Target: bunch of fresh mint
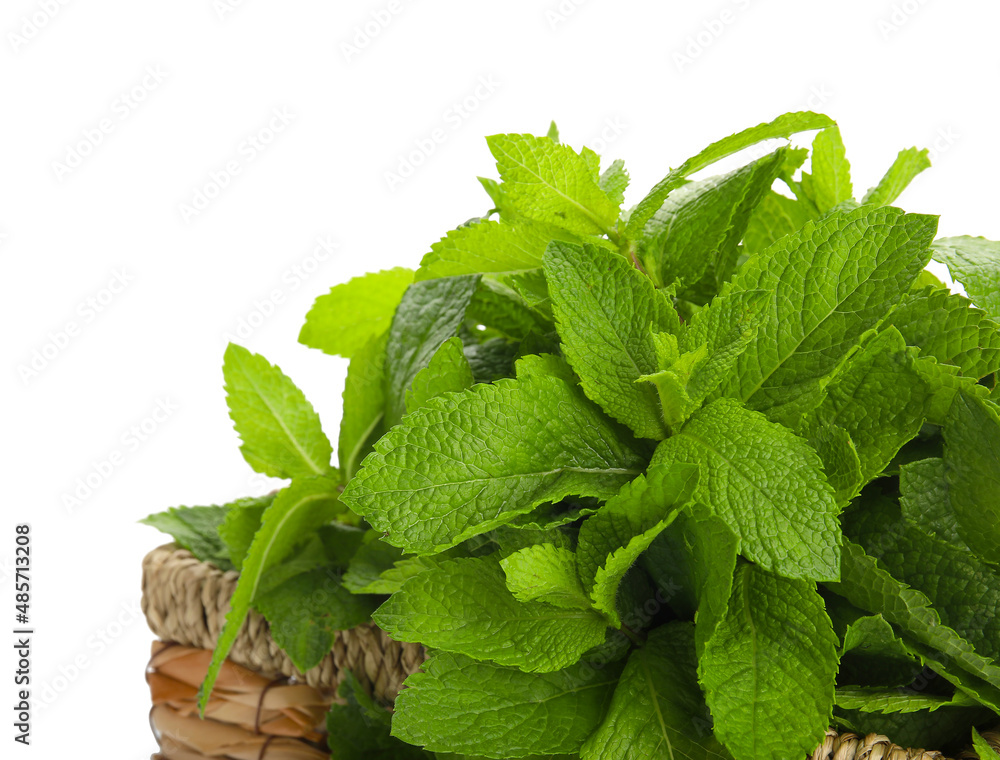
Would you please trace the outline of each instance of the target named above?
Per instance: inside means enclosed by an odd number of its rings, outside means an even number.
[[[373,617],[395,640],[425,644],[431,657],[398,697],[391,721],[349,678],[346,704],[335,706],[330,722],[333,757],[656,758],[787,760],[813,751],[829,726],[888,735],[898,743],[945,749],[967,743],[1000,715],[1000,243],[969,237],[935,239],[937,219],[889,206],[928,162],[925,150],[904,149],[879,183],[856,201],[840,131],[825,115],[792,113],[716,142],[672,171],[630,211],[621,211],[628,176],[622,164],[564,146],[554,128],[545,137],[511,134],[487,138],[502,181],[481,179],[494,207],[435,242],[416,272],[399,268],[356,278],[316,300],[299,337],[306,345],[350,359],[336,466],[314,410],[290,380],[261,357],[230,345],[224,367],[230,410],[252,468],[292,482],[273,498],[182,510],[149,518],[205,559],[240,569],[240,582],[203,691],[204,700],[249,608],[260,610],[297,666],[309,668],[328,650],[334,631]],[[690,176],[745,148],[817,129],[811,152],[785,144],[726,174],[694,180]],[[969,296],[956,295],[925,268],[932,258],[947,265]]]

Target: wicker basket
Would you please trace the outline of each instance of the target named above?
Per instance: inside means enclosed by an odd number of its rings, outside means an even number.
[[[237,760],[322,760],[329,755],[324,752],[322,720],[317,720],[336,699],[340,673],[348,669],[380,703],[390,707],[407,676],[417,671],[425,657],[422,646],[395,642],[371,623],[337,634],[332,651],[319,665],[303,674],[299,672],[270,636],[266,619],[252,611],[240,632],[221,674],[203,721],[198,717],[195,706],[197,689],[221,629],[238,576],[234,571],[224,572],[170,543],[151,551],[143,561],[142,608],[151,629],[162,641],[155,642],[147,676],[155,704],[149,718],[162,750],[153,760],[196,760],[206,758]],[[901,748],[880,734],[861,736],[829,730],[823,743],[813,753],[810,760],[945,760],[941,752]],[[983,735],[1000,752],[1000,729]],[[962,760],[973,760],[978,756],[970,750],[961,755]]]

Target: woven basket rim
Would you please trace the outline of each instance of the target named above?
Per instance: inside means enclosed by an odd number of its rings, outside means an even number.
[[[315,667],[302,674],[270,635],[270,628],[264,617],[251,610],[227,658],[272,679],[287,678],[303,682],[326,693],[335,693],[344,670],[350,670],[358,680],[377,700],[387,705],[392,703],[406,677],[417,670],[426,657],[421,645],[398,643],[370,622],[349,630],[337,632],[331,652]],[[224,571],[212,564],[201,561],[175,543],[167,543],[150,551],[143,559],[141,606],[150,629],[161,639],[204,649],[213,649],[223,626],[239,573],[233,570]]]
[[[271,637],[266,620],[252,610],[229,655],[230,660],[270,678],[290,678],[304,682],[326,693],[335,693],[343,670],[350,669],[362,684],[383,704],[390,706],[407,676],[418,671],[426,656],[422,646],[395,642],[372,622],[337,634],[333,650],[319,665],[303,674],[292,663]],[[163,640],[213,650],[240,573],[233,570],[225,571],[208,562],[198,560],[188,551],[171,542],[151,550],[143,560],[142,608],[151,630]],[[810,760],[867,760],[878,757],[887,760],[948,760],[941,752],[919,748],[902,748],[880,734],[860,735],[828,729],[824,740],[812,754]],[[983,736],[1000,751],[1000,729],[999,725],[994,731],[986,732]],[[964,760],[974,760],[978,755],[966,749],[960,756]]]

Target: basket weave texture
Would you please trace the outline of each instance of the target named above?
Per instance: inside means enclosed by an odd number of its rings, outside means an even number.
[[[232,662],[282,684],[288,680],[308,684],[333,702],[341,671],[348,669],[375,698],[387,706],[391,705],[407,676],[417,671],[426,657],[422,646],[395,642],[371,623],[337,633],[332,651],[318,666],[301,674],[270,636],[267,620],[252,610],[227,658]],[[142,608],[152,631],[164,641],[207,650],[214,649],[239,575],[234,571],[225,572],[200,560],[172,543],[153,549],[143,560]],[[830,729],[823,742],[807,760],[948,760],[940,752],[899,747],[884,735],[840,733]],[[289,740],[225,723],[214,724],[229,734],[214,736],[211,743],[219,754],[206,755],[176,751],[153,757],[159,760],[192,760],[203,757],[243,758],[241,753],[229,754],[224,748],[227,742],[240,743],[253,736],[253,759],[289,756],[311,758],[310,748],[284,743]],[[192,710],[158,703],[154,709],[158,732],[171,730],[197,732],[206,730]],[[982,735],[1000,753],[1000,727]],[[977,755],[969,749],[959,756],[960,760],[976,760]],[[163,644],[153,647],[155,656]]]
[[[251,611],[227,658],[270,679],[289,677],[327,693],[336,693],[342,671],[349,669],[359,681],[380,703],[391,704],[407,676],[417,671],[426,656],[420,645],[397,643],[371,623],[337,633],[332,650],[317,666],[304,673],[300,672],[270,636],[268,623],[260,614]],[[234,571],[224,572],[171,543],[152,550],[143,560],[142,608],[151,629],[161,640],[209,650],[213,649],[223,626],[239,574]]]

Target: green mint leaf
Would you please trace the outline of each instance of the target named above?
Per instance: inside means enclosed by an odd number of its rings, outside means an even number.
[[[853,190],[850,172],[850,167],[838,126],[820,131],[814,139],[812,146],[811,174],[804,174],[802,178],[802,187],[821,213],[825,213],[844,201],[850,200],[853,196]]]
[[[550,239],[547,228],[519,219],[516,224],[492,221],[483,221],[450,231],[445,237],[431,246],[431,251],[423,257],[415,279],[421,281],[440,277],[483,273],[512,273],[530,271],[540,267],[544,250]]]
[[[444,393],[463,391],[473,384],[472,371],[465,356],[461,339],[454,337],[445,341],[433,356],[427,366],[418,372],[413,379],[411,387],[406,394],[406,411],[409,413],[426,405],[427,401]]]
[[[661,285],[679,282],[678,296],[699,304],[708,302],[735,269],[739,253],[739,243],[745,232],[751,214],[780,173],[785,158],[785,148],[779,150],[730,173],[685,185],[673,191],[644,227],[639,244],[639,255],[652,280]]]
[[[341,473],[345,480],[352,478],[361,461],[385,430],[385,372],[384,368],[387,339],[387,333],[373,338],[353,355],[348,367],[343,394],[343,413],[339,432],[338,455]]]
[[[992,404],[965,393],[959,393],[952,404],[944,429],[945,444],[944,459],[949,499],[953,508],[959,532],[967,545],[982,558],[993,563],[1000,563],[1000,415]],[[1000,654],[1000,635],[998,635],[998,654]],[[1000,592],[1000,577],[997,585]]]
[[[963,285],[970,299],[994,319],[1000,320],[1000,247],[1000,242],[987,240],[981,237],[960,236],[956,237],[942,238],[934,242],[932,249],[933,259],[947,265],[952,277]]]
[[[235,344],[229,344],[225,354],[223,370],[230,416],[242,440],[241,451],[246,461],[257,471],[269,476],[283,478],[328,474],[331,470],[332,447],[321,427],[318,415],[303,394],[287,376],[263,357]]]
[[[436,752],[455,752],[494,758],[521,758],[540,753],[571,754],[578,752],[585,739],[601,722],[621,671],[617,665],[610,664],[598,669],[586,661],[554,673],[531,674],[449,653],[437,653],[426,662],[422,672],[409,677],[396,702],[392,730],[394,736]]]
[[[709,714],[697,680],[697,667],[692,628],[689,623],[672,623],[653,630],[643,647],[632,652],[618,683],[604,720],[583,746],[580,755],[583,760],[631,760],[638,757],[647,760],[726,760],[731,756],[711,734]]]
[[[932,712],[941,708],[975,706],[979,704],[960,691],[953,696],[931,695],[912,690],[874,687],[849,686],[836,689],[836,703],[838,707],[871,713],[876,712],[884,714],[897,713],[911,713],[922,711]]]
[[[258,596],[252,606],[268,620],[270,634],[302,673],[318,664],[332,649],[336,631],[348,630],[368,621],[379,602],[379,597],[361,596],[353,594],[342,585],[340,574],[324,566],[297,575]]]
[[[739,539],[721,518],[711,513],[705,505],[694,502],[666,529],[654,541],[640,559],[641,564],[653,580],[660,598],[671,606],[683,618],[696,618],[696,647],[700,655],[705,643],[727,611],[739,549]]]
[[[837,518],[840,508],[824,476],[819,456],[804,440],[783,427],[729,399],[720,399],[697,411],[677,434],[660,444],[653,459],[653,466],[684,462],[701,465],[703,474],[697,497],[723,518],[740,538],[743,554],[763,567],[791,578],[831,580],[839,576],[840,527]]]
[[[464,347],[464,354],[475,383],[491,383],[500,379],[513,377],[515,364],[519,348],[518,344],[507,341],[502,338],[494,338],[481,343],[473,343]]]
[[[229,570],[233,565],[228,548],[219,535],[219,530],[231,509],[231,505],[213,506],[174,507],[162,512],[152,514],[139,521],[171,536],[176,544],[189,552],[201,561],[211,563],[223,570]]]
[[[827,480],[833,488],[838,503],[846,505],[859,493],[865,481],[859,453],[849,433],[839,425],[820,422],[818,416],[813,416],[803,423],[803,427],[800,431],[821,458]]]
[[[698,482],[699,472],[697,466],[652,466],[647,475],[639,477],[625,486],[581,526],[578,539],[577,558],[580,576],[597,609],[604,613],[615,627],[622,625],[615,605],[618,589],[626,573],[659,534],[672,522],[679,512],[691,499]]]
[[[762,411],[806,397],[851,352],[865,332],[878,324],[926,264],[936,224],[936,217],[904,214],[896,208],[861,208],[847,212],[836,212],[785,237],[747,262],[711,305],[697,314],[690,324],[691,342],[714,346],[729,329],[728,313],[756,297],[761,290],[775,294],[764,314],[754,342],[738,357],[736,374],[720,388],[725,395],[739,398]]]
[[[410,579],[374,613],[374,621],[397,641],[422,643],[426,646],[532,672],[553,672],[573,664],[588,650],[604,642],[607,624],[599,614],[589,609],[567,609],[540,602],[522,602],[508,591],[502,566],[492,557],[443,561]]]
[[[263,497],[240,499],[230,505],[223,521],[218,527],[217,534],[225,544],[234,569],[240,570],[247,552],[255,534],[259,528],[264,511],[270,506],[275,496],[271,494]]]
[[[596,246],[553,242],[545,252],[545,270],[564,354],[580,378],[585,393],[616,419],[631,427],[640,437],[661,439],[667,435],[655,388],[646,383],[637,383],[638,378],[657,372],[656,358],[650,330],[667,331],[672,323],[671,307],[665,298],[658,296],[650,280],[634,268],[624,257]]]
[[[334,286],[328,294],[318,297],[308,314],[299,336],[299,342],[310,347],[320,349],[326,353],[351,358],[373,338],[388,330],[397,306],[414,277],[413,271],[405,268],[395,268],[357,277],[344,284]]]
[[[831,717],[838,661],[837,650],[838,641],[820,595],[812,583],[779,577],[750,564],[737,569],[727,614],[705,646],[698,671],[715,724],[715,733],[737,760],[776,760],[810,753],[821,743]]]
[[[683,184],[686,177],[728,156],[765,140],[788,137],[794,133],[835,126],[835,122],[825,115],[808,112],[795,112],[785,114],[768,123],[763,123],[715,142],[671,172],[652,189],[630,214],[627,230],[629,236],[635,238],[666,199],[670,192]]]
[[[338,694],[342,701],[331,706],[326,722],[328,733],[326,739],[334,760],[431,760],[432,755],[419,748],[409,745],[390,735],[391,711],[377,704],[366,692],[350,670],[342,670]]]
[[[749,220],[743,242],[745,251],[751,254],[759,253],[778,240],[801,229],[806,223],[815,219],[815,215],[805,204],[797,200],[769,191],[764,196]]]
[[[521,217],[563,228],[571,232],[584,235],[601,235],[613,230],[617,222],[620,207],[601,190],[592,161],[563,144],[526,134],[508,134],[488,136],[487,143],[496,160],[506,198]]]
[[[399,422],[405,411],[405,396],[415,375],[426,366],[443,343],[456,335],[465,318],[466,310],[478,286],[479,276],[472,275],[416,282],[405,293],[392,321],[387,342],[385,358],[386,428],[391,427]]]
[[[434,399],[381,439],[357,476],[349,483],[342,498],[352,509],[366,518],[373,527],[388,534],[386,541],[417,554],[436,553],[472,536],[504,524],[542,504],[553,503],[569,495],[608,498],[645,468],[645,459],[635,442],[628,440],[577,390],[556,377],[530,376],[522,380],[506,380]]]
[[[619,159],[612,162],[599,177],[599,185],[601,189],[609,198],[614,203],[619,206],[624,202],[624,193],[627,188],[630,179],[623,160]]]
[[[486,327],[490,334],[497,333],[514,340],[524,340],[531,332],[548,331],[553,327],[534,311],[514,289],[496,280],[483,278],[467,311],[467,319],[472,323]]]
[[[900,504],[903,516],[928,533],[958,546],[965,546],[959,532],[958,521],[951,501],[944,460],[940,458],[929,458],[908,463],[900,467]]]
[[[811,413],[806,425],[814,429],[823,429],[835,426],[842,428],[848,433],[860,463],[861,485],[879,476],[903,445],[919,433],[923,423],[929,394],[924,383],[913,369],[913,357],[902,336],[894,327],[889,327],[866,344],[862,350],[852,358],[826,389],[827,393],[823,402]]]
[[[1000,650],[1000,575],[964,548],[933,537],[901,517],[899,509],[894,502],[867,500],[862,509],[852,513],[845,523],[845,531],[885,568],[894,577],[925,594],[941,617],[944,624],[954,629],[979,651],[989,657],[996,658]],[[995,555],[996,543],[989,545]]]
[[[935,357],[939,363],[958,366],[964,376],[979,379],[1000,369],[1000,325],[972,306],[969,300],[942,287],[928,287],[921,290],[912,292],[905,296],[891,316],[891,321],[903,335],[908,345],[919,347],[922,355]]]
[[[574,551],[549,543],[545,543],[526,547],[509,555],[500,562],[505,575],[507,587],[516,599],[523,602],[540,601],[565,609],[591,609],[591,601],[589,595],[582,585],[577,569],[577,560]]]
[[[220,668],[237,637],[251,606],[255,602],[264,575],[288,556],[302,536],[324,524],[331,522],[343,509],[335,496],[337,484],[325,478],[313,477],[293,481],[289,486],[278,493],[270,507],[265,511],[260,528],[256,534],[244,561],[237,587],[230,602],[231,607],[217,642],[208,671],[199,691],[199,709],[203,714]]]
[[[908,148],[900,151],[891,167],[875,187],[869,189],[862,200],[862,204],[882,206],[888,205],[895,201],[918,174],[931,166],[927,149]]]
[[[1000,760],[1000,738],[995,731],[987,735],[992,739],[988,742],[974,727],[972,730],[972,737],[973,747],[979,756],[979,760]]]
[[[1000,666],[975,650],[970,642],[953,629],[942,622],[941,616],[924,593],[895,578],[860,546],[850,541],[844,541],[841,582],[829,584],[830,588],[860,608],[880,614],[893,625],[899,626],[907,637],[938,652],[948,663],[948,670],[960,669],[986,682],[995,688],[1000,688]],[[896,538],[894,534],[889,536],[889,543]]]

